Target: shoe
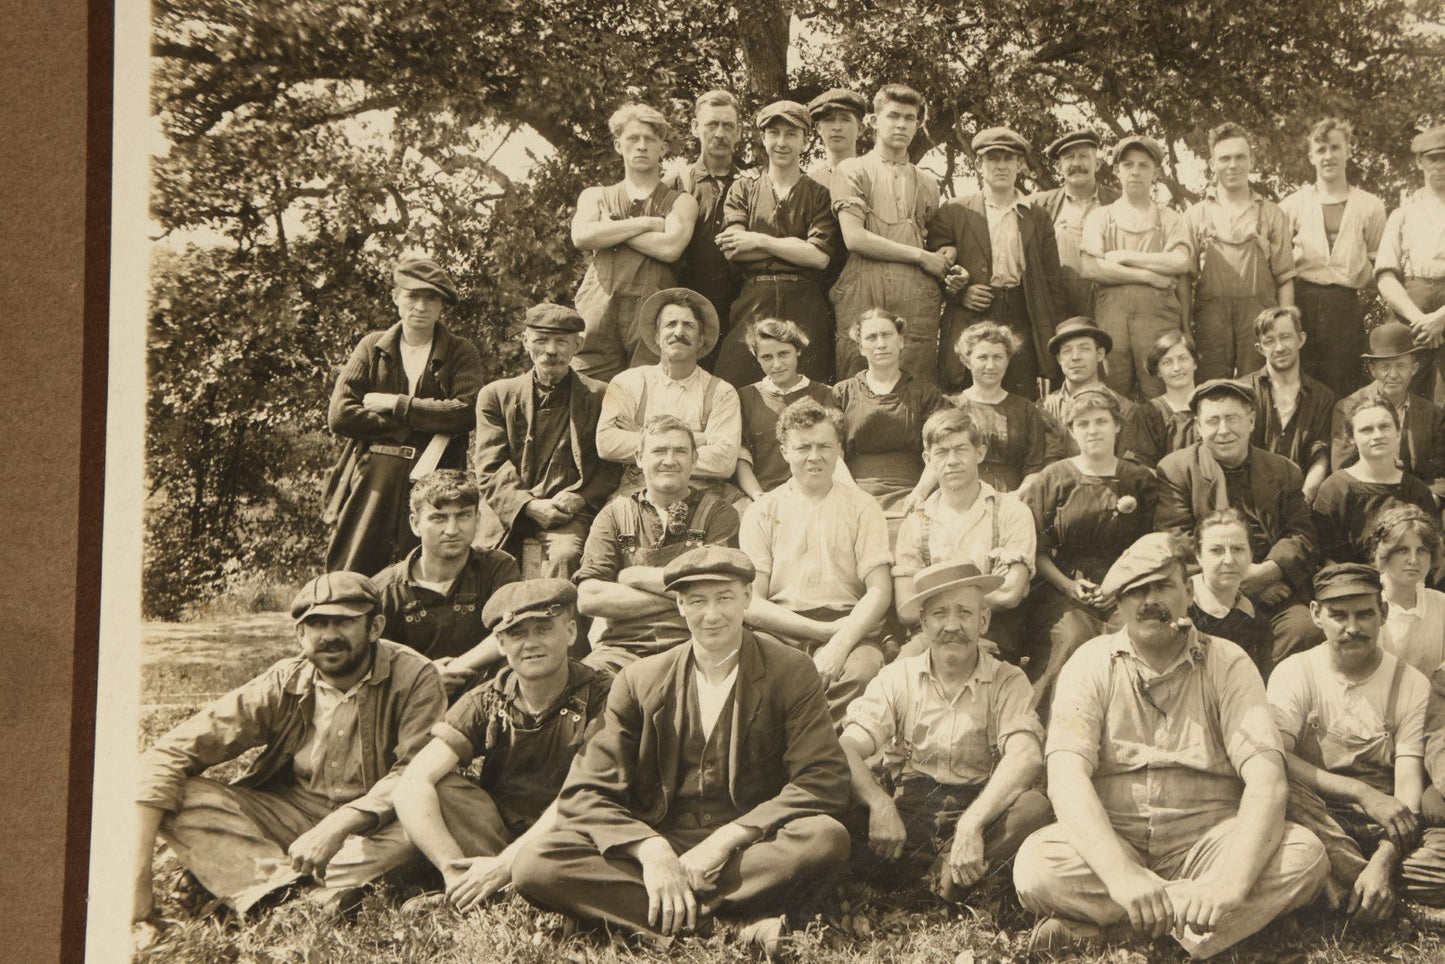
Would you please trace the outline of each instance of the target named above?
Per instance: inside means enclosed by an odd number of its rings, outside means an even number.
[[[445,909],[450,906],[446,894],[441,891],[430,891],[418,894],[409,898],[402,903],[400,910],[402,914],[408,916],[429,914]]]
[[[1098,924],[1054,916],[1040,919],[1034,926],[1030,935],[1028,949],[1030,954],[1050,952],[1055,953],[1072,950],[1079,951],[1091,951],[1099,949],[1103,944],[1102,929]]]
[[[788,921],[785,915],[766,917],[741,923],[736,932],[736,940],[743,949],[755,957],[768,961],[779,961],[783,959],[782,953],[788,928]]]
[[[365,887],[357,887],[317,888],[307,892],[307,897],[323,919],[338,923],[353,918],[360,907],[365,893]]]

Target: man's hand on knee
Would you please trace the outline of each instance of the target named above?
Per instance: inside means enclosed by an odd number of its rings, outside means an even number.
[[[983,877],[987,867],[984,855],[984,844],[982,830],[967,823],[961,818],[955,832],[952,846],[944,873],[959,888],[969,888]]]
[[[292,869],[303,874],[308,874],[323,882],[326,869],[332,859],[340,849],[347,836],[354,831],[350,821],[338,812],[332,814],[295,839],[287,850]]]
[[[1346,912],[1364,922],[1373,922],[1386,919],[1393,914],[1397,897],[1393,882],[1396,862],[1396,851],[1389,841],[1380,844],[1369,862],[1355,879]]]
[[[635,852],[642,869],[643,881],[648,897],[648,924],[667,937],[697,925],[697,901],[680,860],[666,839],[659,835],[640,842]]]
[[[878,856],[888,860],[895,860],[902,856],[906,840],[906,827],[894,803],[890,798],[879,802],[877,806],[869,806],[868,847]]]
[[[1167,881],[1142,866],[1132,865],[1121,873],[1119,879],[1109,885],[1109,896],[1124,909],[1133,928],[1154,937],[1161,937],[1170,930],[1174,921],[1174,911],[1167,888]]]
[[[445,874],[447,899],[460,910],[466,910],[483,902],[511,883],[511,862],[499,856],[479,856],[451,861]]]
[[[1210,933],[1239,906],[1247,895],[1239,893],[1223,884],[1207,878],[1197,879],[1184,878],[1170,882],[1166,887],[1173,913],[1173,928],[1176,932],[1188,928],[1200,934]]]

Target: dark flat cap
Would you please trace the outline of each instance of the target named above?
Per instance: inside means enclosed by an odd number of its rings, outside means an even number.
[[[403,258],[396,264],[393,274],[395,286],[409,290],[431,290],[440,294],[450,304],[456,304],[458,300],[457,290],[449,274],[432,260],[423,258]]]
[[[760,109],[756,117],[756,125],[759,130],[767,127],[772,121],[781,120],[806,132],[811,130],[813,125],[807,109],[800,103],[789,100],[782,100],[771,103]]]
[[[1159,142],[1147,136],[1135,134],[1127,136],[1120,140],[1114,147],[1112,156],[1114,163],[1118,163],[1127,151],[1131,149],[1141,149],[1150,155],[1157,166],[1163,165],[1164,149]]]
[[[380,594],[372,580],[363,574],[349,571],[335,571],[321,574],[301,588],[293,599],[290,609],[293,618],[300,621],[314,615],[364,615],[380,610]]]
[[[1411,143],[1411,152],[1417,155],[1423,155],[1445,150],[1445,123],[1430,128],[1414,137]]]
[[[527,309],[524,318],[524,327],[532,330],[556,333],[582,333],[585,329],[585,322],[579,314],[571,308],[549,302],[544,302]]]
[[[1392,321],[1378,326],[1370,331],[1368,339],[1368,351],[1360,356],[1365,360],[1383,360],[1411,354],[1424,350],[1414,339],[1414,330],[1407,324]]]
[[[1110,568],[1100,583],[1097,591],[1104,595],[1117,598],[1120,593],[1150,583],[1167,579],[1183,556],[1181,547],[1169,533],[1153,532],[1144,535],[1125,550]]]
[[[1076,316],[1066,320],[1058,325],[1054,334],[1048,342],[1048,349],[1051,354],[1056,354],[1063,343],[1076,337],[1085,336],[1092,338],[1108,353],[1113,349],[1113,340],[1110,334],[1099,327],[1092,318],[1084,316]]]
[[[1219,378],[1206,381],[1195,388],[1190,399],[1190,411],[1197,413],[1199,405],[1203,400],[1211,398],[1231,397],[1241,401],[1253,411],[1258,410],[1258,400],[1254,391],[1245,383],[1230,379]]]
[[[1382,583],[1379,573],[1372,567],[1356,563],[1345,563],[1323,566],[1315,575],[1313,581],[1315,600],[1321,602],[1331,599],[1370,594],[1382,593]]]
[[[555,617],[576,605],[578,596],[575,586],[567,579],[530,579],[507,584],[494,591],[483,607],[481,619],[490,632],[500,632],[528,619]]]
[[[943,562],[928,566],[918,571],[914,578],[914,593],[909,602],[921,603],[927,599],[954,588],[973,586],[985,594],[999,588],[1005,580],[1002,575],[984,574],[972,563]]]
[[[667,564],[662,573],[664,588],[670,591],[694,582],[713,581],[740,581],[751,586],[756,574],[756,570],[750,558],[740,550],[722,546],[706,545],[688,551]]]
[[[816,120],[821,115],[834,110],[844,110],[853,113],[861,120],[868,112],[870,106],[864,97],[850,90],[839,88],[833,88],[818,95],[807,104],[807,112]]]
[[[1068,148],[1081,144],[1087,144],[1099,149],[1101,145],[1101,140],[1098,134],[1090,129],[1080,129],[1066,133],[1052,141],[1045,150],[1046,156],[1056,160]]]
[[[1029,149],[1028,143],[1018,132],[1006,127],[991,127],[978,132],[972,140],[971,145],[974,154],[980,154],[991,149],[1002,149],[1026,156]]]

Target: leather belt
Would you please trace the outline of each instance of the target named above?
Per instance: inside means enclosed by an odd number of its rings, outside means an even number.
[[[417,449],[413,446],[377,444],[373,443],[369,446],[368,451],[373,454],[391,456],[411,460],[417,456]]]
[[[788,273],[773,273],[771,274],[765,274],[751,275],[745,278],[744,283],[782,282],[786,281],[795,282],[808,280],[803,275]]]

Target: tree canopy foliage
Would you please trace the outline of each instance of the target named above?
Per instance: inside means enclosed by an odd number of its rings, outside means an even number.
[[[362,332],[391,322],[387,266],[403,249],[429,250],[454,273],[464,297],[447,322],[477,343],[497,377],[520,362],[508,329],[526,305],[547,297],[569,302],[584,265],[567,234],[580,188],[618,177],[605,118],[625,99],[653,103],[675,120],[674,153],[692,151],[686,125],[693,96],[713,86],[736,90],[749,110],[785,95],[802,99],[835,84],[870,93],[886,81],[906,82],[924,92],[931,109],[916,151],[937,149],[949,176],[961,174],[973,130],[1005,122],[1039,145],[1077,121],[1116,133],[1145,130],[1169,144],[1172,159],[1202,151],[1208,127],[1231,118],[1256,131],[1265,176],[1297,181],[1305,175],[1301,137],[1324,112],[1353,117],[1362,142],[1357,174],[1391,202],[1410,177],[1408,140],[1420,124],[1445,118],[1445,0],[1193,0],[1128,4],[1110,0],[793,0],[666,0],[658,4],[572,0],[157,0],[153,7],[153,115],[169,147],[154,163],[152,217],[169,243],[154,259],[151,286],[146,610],[171,617],[245,570],[297,575],[320,558],[315,492],[333,452],[323,431],[326,400],[336,368]],[[1170,189],[1182,201],[1194,190],[1172,162]],[[532,153],[522,177],[513,158],[520,144]],[[1053,184],[1050,170],[1038,168],[1037,183]]]

